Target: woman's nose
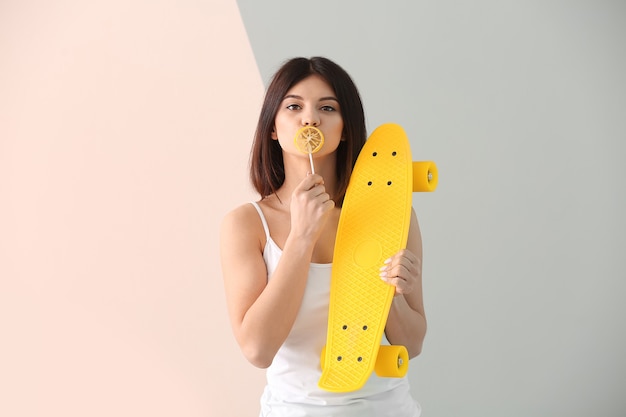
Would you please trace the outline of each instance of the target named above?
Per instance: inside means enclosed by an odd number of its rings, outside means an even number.
[[[303,114],[303,118],[302,121],[303,125],[308,126],[318,126],[320,122],[319,116],[317,112],[313,111],[308,111]]]

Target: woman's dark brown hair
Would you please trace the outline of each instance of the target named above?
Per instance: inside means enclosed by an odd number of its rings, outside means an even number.
[[[337,205],[341,206],[356,159],[366,139],[365,117],[359,92],[348,73],[333,61],[323,57],[314,57],[310,58],[293,58],[284,63],[274,76],[267,90],[258,122],[250,158],[250,179],[257,192],[264,198],[276,192],[284,182],[285,177],[282,150],[277,140],[270,139],[279,107],[289,89],[299,82],[311,75],[319,75],[328,82],[337,97],[343,120],[343,138],[337,150],[337,193],[333,198]]]

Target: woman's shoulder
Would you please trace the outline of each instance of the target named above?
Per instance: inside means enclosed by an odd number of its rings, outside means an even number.
[[[247,231],[251,225],[259,221],[259,215],[256,209],[252,203],[248,202],[249,203],[242,204],[238,206],[226,213],[222,221],[223,227],[227,227],[240,228]]]
[[[257,211],[252,203],[245,203],[233,209],[224,216],[221,226],[221,237],[222,245],[228,247],[238,247],[247,250],[257,247],[262,248],[265,243],[265,235],[262,221]]]

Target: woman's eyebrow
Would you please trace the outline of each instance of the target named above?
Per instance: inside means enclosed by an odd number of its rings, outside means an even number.
[[[290,99],[292,99],[303,100],[303,98],[301,96],[293,94],[289,94],[284,97],[283,100]],[[327,96],[329,97],[322,97],[317,101],[328,101],[330,100],[338,102],[338,100],[336,97],[332,96]]]

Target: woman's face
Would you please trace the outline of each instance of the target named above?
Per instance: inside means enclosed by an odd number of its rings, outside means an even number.
[[[294,142],[295,135],[299,129],[307,125],[314,126],[321,130],[325,139],[323,147],[313,156],[316,157],[330,154],[336,150],[342,138],[343,126],[343,120],[338,101],[332,88],[323,78],[317,75],[311,75],[293,86],[286,94],[280,105],[276,116],[274,129],[271,136],[273,140],[278,140],[284,152],[290,154],[308,158],[308,156],[299,151]]]

